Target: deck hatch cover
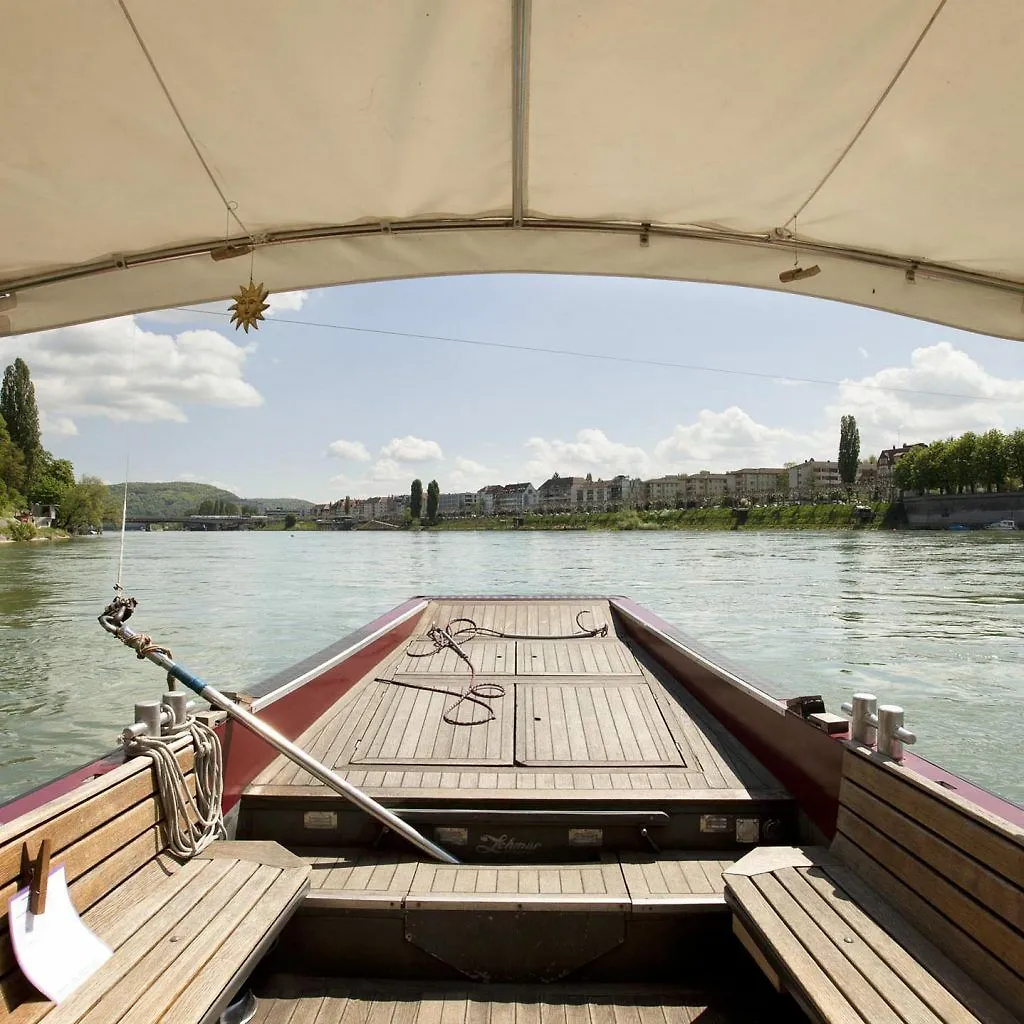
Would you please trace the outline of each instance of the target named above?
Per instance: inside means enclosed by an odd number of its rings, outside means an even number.
[[[443,714],[458,699],[448,694],[401,685],[377,682],[382,691],[381,699],[360,737],[350,760],[351,764],[450,765],[513,765],[513,686],[507,686],[505,697],[489,701],[496,718],[485,724],[454,726],[444,721]],[[404,677],[403,681],[459,691],[468,685],[468,672],[466,677]],[[479,707],[465,703],[455,713],[469,719],[480,714]],[[476,676],[476,683],[486,682],[488,677]]]
[[[632,652],[621,642],[589,639],[576,641],[520,641],[517,653],[517,675],[617,676],[624,675],[640,675],[640,669]]]
[[[618,683],[533,683],[516,685],[516,763],[526,766],[685,766],[684,760],[651,690],[645,682],[622,681]]]

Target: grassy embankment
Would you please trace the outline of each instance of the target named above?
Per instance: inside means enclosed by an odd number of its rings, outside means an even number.
[[[0,518],[0,543],[17,542],[37,542],[69,539],[69,534],[63,530],[47,527],[40,528],[31,523],[22,523],[13,518]]]
[[[439,530],[681,530],[834,529],[890,529],[899,525],[895,509],[885,502],[872,503],[875,514],[872,522],[863,522],[856,518],[853,504],[785,505],[737,510],[719,507],[652,511],[647,512],[632,510],[610,513],[547,515],[530,514],[520,517],[478,517],[474,519],[443,520],[428,528]]]

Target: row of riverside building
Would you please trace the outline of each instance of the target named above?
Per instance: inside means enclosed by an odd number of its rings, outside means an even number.
[[[556,474],[536,488],[529,482],[488,485],[476,491],[440,493],[438,511],[441,518],[449,519],[476,516],[612,511],[634,508],[668,508],[717,504],[725,500],[758,502],[812,500],[842,491],[837,462],[810,460],[789,467],[745,468],[726,473],[675,474],[647,480],[621,475],[606,480]],[[347,499],[328,505],[314,506],[309,515],[320,518],[344,517],[362,521],[400,522],[406,517],[411,498],[407,495]],[[875,462],[861,462],[855,486],[859,495],[889,497],[893,466],[903,454],[919,445],[907,445],[884,450]]]

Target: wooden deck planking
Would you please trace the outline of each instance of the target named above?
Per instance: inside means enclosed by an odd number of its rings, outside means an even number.
[[[517,646],[516,674],[520,676],[541,675],[551,676],[566,675],[572,676],[589,675],[597,676],[640,675],[640,668],[630,649],[620,640],[587,639],[575,641],[571,640],[553,641],[519,640]]]
[[[608,601],[571,601],[552,599],[450,602],[446,601],[431,602],[421,621],[426,627],[432,624],[444,626],[456,618],[470,618],[479,626],[522,636],[568,636],[579,631],[576,619],[577,613],[583,612],[580,622],[588,629],[607,624],[611,633],[613,622]],[[466,625],[456,623],[456,629]]]
[[[529,685],[516,687],[516,763],[525,766],[637,765],[684,766],[684,761],[650,689],[642,682],[638,685]]]
[[[496,717],[492,721],[470,726],[455,726],[443,719],[449,708],[455,721],[481,719],[486,713],[482,707],[467,701],[455,707],[457,696],[395,683],[375,683],[382,695],[350,758],[350,763],[425,764],[456,764],[511,765],[513,760],[513,713],[510,700],[498,699],[489,702]],[[458,684],[445,680],[430,679],[430,684],[459,693]]]
[[[725,883],[722,874],[742,855],[738,854],[724,861],[698,852],[684,851],[667,851],[656,856],[622,855],[621,864],[626,884],[634,902],[649,903],[681,896],[723,896]]]
[[[451,648],[435,649],[432,641],[422,636],[414,636],[407,644],[401,656],[390,668],[390,672],[399,675],[454,675],[468,678],[470,674],[469,665]],[[475,639],[464,644],[464,650],[473,659],[474,668],[478,674],[495,675],[505,674],[514,675],[516,671],[516,641],[510,640],[487,641]]]
[[[690,1024],[697,1021],[720,1024],[751,1024],[782,1019],[751,994],[719,988],[701,991],[686,987],[661,984],[607,985],[525,985],[336,979],[298,979],[288,976],[273,976],[259,992],[261,1016],[254,1024],[387,1024]]]
[[[370,906],[412,909],[460,909],[471,903],[477,909],[520,909],[517,904],[528,904],[534,909],[588,909],[644,913],[686,912],[691,909],[725,909],[723,872],[732,867],[742,854],[685,852],[668,852],[657,855],[625,853],[599,861],[561,864],[480,864],[444,865],[415,859],[415,855],[353,848],[325,853],[315,848],[299,852],[311,869],[309,902],[314,905]]]
[[[745,789],[772,796],[785,796],[783,787],[669,675],[615,636],[575,641],[473,639],[465,648],[480,669],[476,683],[501,682],[507,695],[489,702],[497,717],[486,725],[451,727],[440,716],[458,698],[372,682],[379,676],[460,691],[469,683],[468,667],[451,650],[420,659],[406,657],[406,650],[429,649],[423,633],[433,622],[443,625],[455,618],[469,618],[488,628],[537,636],[577,632],[576,612],[587,610],[581,621],[613,625],[607,602],[551,600],[432,602],[423,612],[415,636],[385,664],[375,668],[300,738],[300,744],[352,782],[382,797],[425,796],[458,790],[475,795],[579,793],[589,798],[710,792],[739,796]],[[249,787],[250,794],[283,795],[286,788],[309,793],[319,785],[305,772],[280,756]],[[486,679],[479,660],[484,654],[495,674]],[[459,712],[474,717],[479,709],[464,701]]]

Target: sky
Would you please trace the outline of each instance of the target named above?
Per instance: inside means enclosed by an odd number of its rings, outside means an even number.
[[[436,479],[443,492],[571,474],[651,476],[837,458],[840,416],[853,413],[860,429],[862,459],[888,446],[998,427],[1006,431],[1024,426],[1024,345],[838,303],[753,289],[637,279],[493,274],[386,282],[272,296],[268,320],[257,332],[238,333],[228,323],[225,303],[141,315],[0,340],[0,364],[24,357],[35,383],[45,446],[83,472],[114,482],[131,480],[207,482],[247,497],[300,497],[316,502],[407,491],[412,478]],[[590,357],[521,350],[527,347],[570,350]]]

